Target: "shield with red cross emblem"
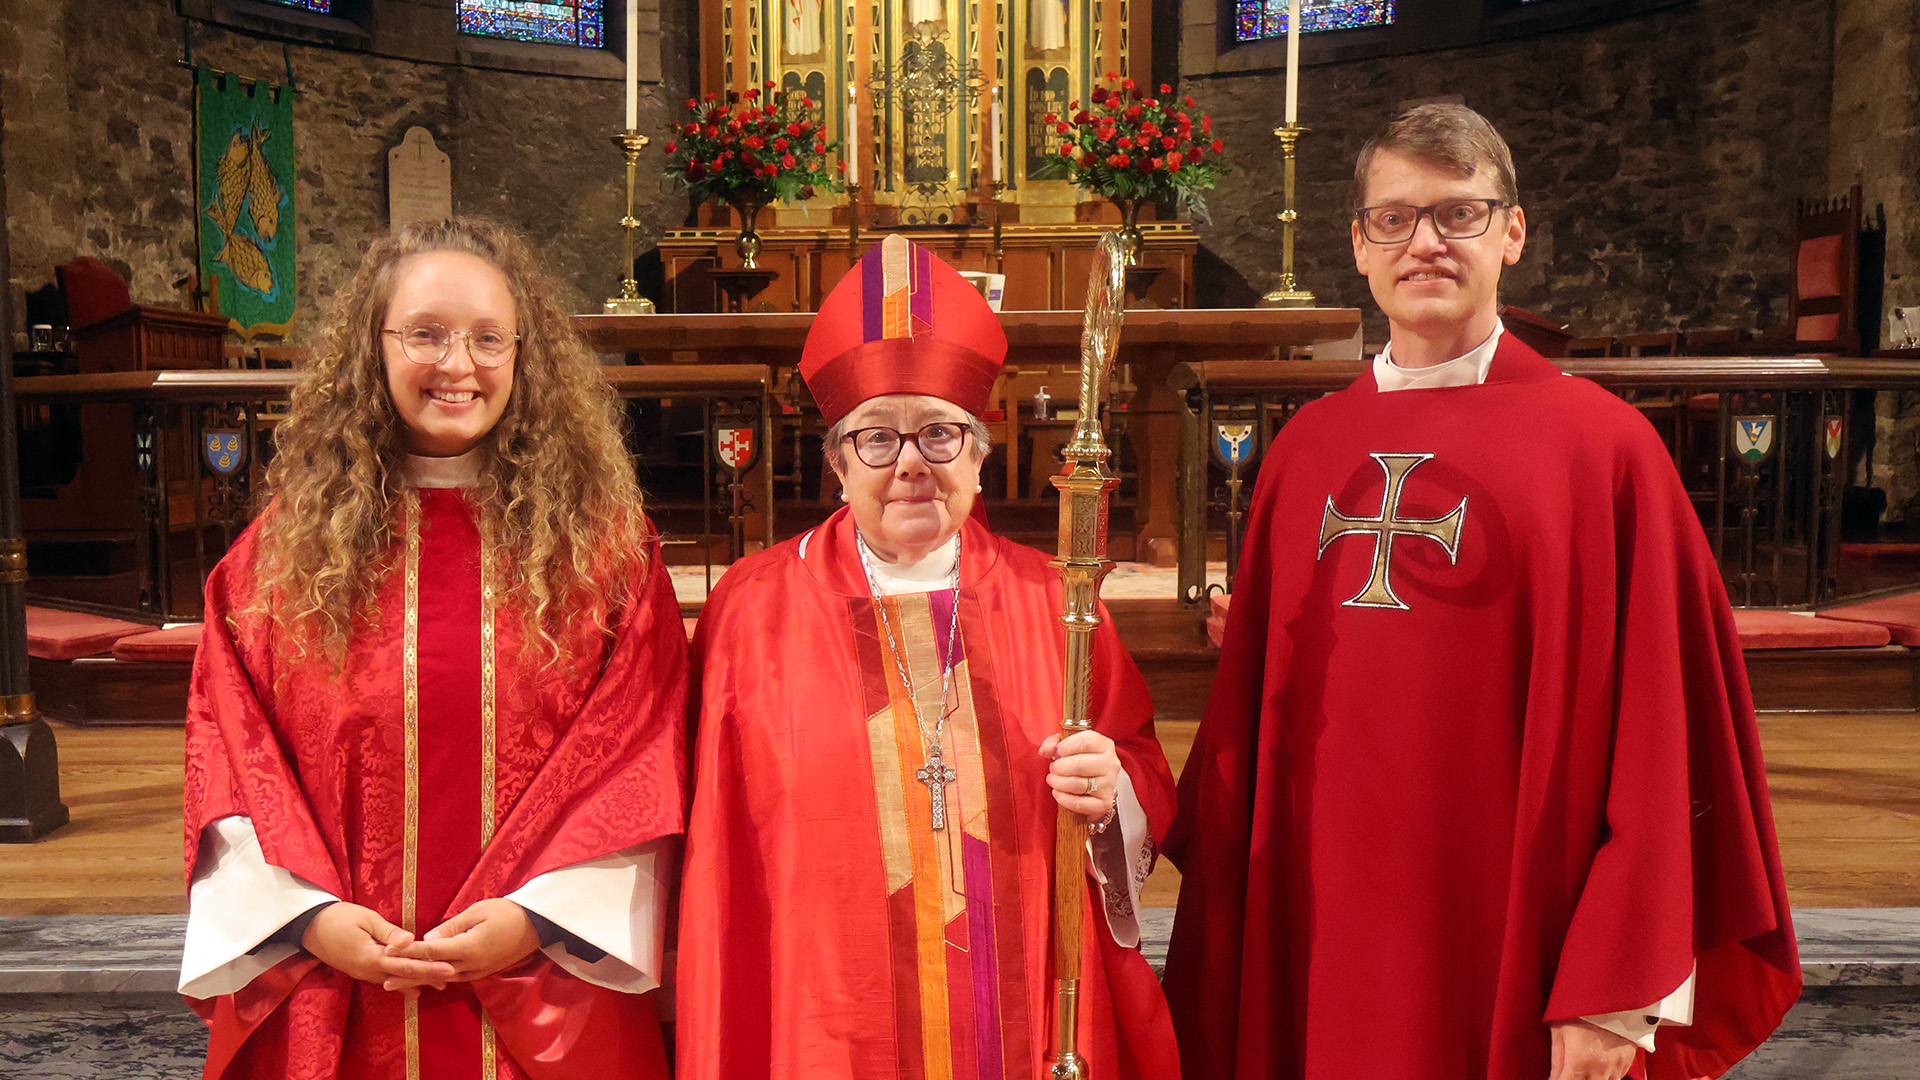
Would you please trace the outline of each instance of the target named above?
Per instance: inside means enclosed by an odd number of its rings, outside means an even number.
[[[741,471],[750,467],[754,460],[756,451],[755,428],[748,426],[720,426],[715,429],[715,447],[716,455],[722,464],[734,471]]]

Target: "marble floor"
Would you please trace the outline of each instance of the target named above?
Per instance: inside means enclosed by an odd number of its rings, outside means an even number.
[[[176,915],[0,917],[0,1074],[12,1080],[186,1080],[198,1076],[205,1035],[201,1023],[172,992],[184,918]],[[1731,1080],[1908,1080],[1920,1077],[1920,908],[1806,908],[1795,911],[1807,989],[1774,1038],[1729,1074]],[[1173,912],[1163,908],[1143,912],[1143,949],[1157,966],[1163,961]]]

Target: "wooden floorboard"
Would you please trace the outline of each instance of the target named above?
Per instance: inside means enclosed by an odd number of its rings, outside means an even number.
[[[1920,906],[1920,717],[1913,714],[1804,713],[1763,715],[1760,723],[1790,896],[1796,907]],[[177,913],[185,910],[181,836],[182,739],[180,729],[80,729],[56,725],[64,797],[74,822],[40,843],[0,847],[0,914],[119,913]],[[1161,722],[1158,732],[1176,771],[1185,764],[1197,725],[1190,721]],[[1178,873],[1163,862],[1147,883],[1146,904],[1171,907],[1177,898]]]

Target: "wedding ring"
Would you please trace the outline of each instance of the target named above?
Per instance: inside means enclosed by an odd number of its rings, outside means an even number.
[[[1087,777],[1087,790],[1086,794],[1089,798],[1098,794],[1098,779],[1094,777]]]

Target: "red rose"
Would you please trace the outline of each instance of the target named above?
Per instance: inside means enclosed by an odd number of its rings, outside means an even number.
[[[1086,124],[1090,122],[1091,118],[1090,113],[1085,110],[1080,110],[1072,118],[1074,124]]]
[[[797,122],[788,124],[786,130],[790,136],[797,137],[802,137],[804,133],[804,126]]]
[[[825,142],[817,139],[813,144],[812,150],[816,154],[824,154],[827,148]]]
[[[686,176],[690,179],[697,179],[705,175],[706,169],[699,161],[693,161],[688,163],[686,170]]]
[[[1068,157],[1072,156],[1073,148],[1071,144],[1062,144],[1059,148],[1059,154],[1064,157]]]
[[[1201,128],[1204,133],[1211,134],[1211,120],[1209,116],[1202,115],[1201,120]]]
[[[767,80],[763,82],[763,86],[768,89],[771,89],[775,87],[775,82],[771,80]]]
[[[702,100],[709,103],[714,102],[718,99],[714,92],[709,92],[704,95]]]
[[[1196,103],[1191,96],[1184,96],[1182,100],[1185,106],[1189,108],[1194,107]]]
[[[1141,127],[1141,134],[1150,139],[1160,137],[1162,133],[1160,128],[1155,124],[1151,122],[1146,122]]]
[[[1128,136],[1121,136],[1118,141],[1118,147],[1123,150],[1132,149],[1134,145],[1134,141],[1132,137]]]
[[[728,121],[727,129],[730,133],[737,134],[743,130],[743,125],[738,119]]]
[[[665,146],[665,152],[669,153],[669,154],[677,152],[677,146],[676,142],[670,140]]]
[[[837,171],[844,173],[846,170],[846,161],[838,161],[836,163]]]
[[[706,135],[710,138],[718,138],[720,135],[720,130],[717,126],[709,125],[706,129]]]
[[[1134,105],[1127,110],[1125,114],[1126,118],[1130,120],[1138,120],[1142,113],[1142,107],[1139,105]]]
[[[1164,95],[1171,93],[1171,85],[1163,83],[1159,87],[1159,93]]]
[[[814,106],[814,103],[810,97],[803,95],[801,99],[801,103],[802,107],[810,109]]]
[[[1125,168],[1129,163],[1128,155],[1117,153],[1110,156],[1106,159],[1108,165],[1114,168]]]
[[[1163,159],[1158,157],[1149,158],[1149,169],[1153,171],[1157,171],[1161,169],[1163,164]]]
[[[1174,171],[1178,171],[1182,164],[1183,160],[1183,156],[1179,151],[1175,151],[1167,155],[1167,163],[1169,168]]]
[[[1071,130],[1071,125],[1065,122],[1057,123],[1056,132],[1063,135],[1068,134]]]
[[[1095,87],[1090,96],[1090,101],[1096,105],[1104,103],[1108,96],[1108,92],[1105,88],[1099,87]]]
[[[765,146],[765,141],[760,135],[753,135],[743,139],[743,145],[752,149],[759,149]]]
[[[1049,112],[1045,114],[1043,122],[1050,125],[1057,123],[1060,119],[1054,112]]]
[[[1119,77],[1118,73],[1110,71],[1105,74],[1104,78],[1108,81],[1112,81],[1118,79]]]
[[[744,163],[750,165],[754,165],[758,163],[759,159],[752,150],[742,151],[741,158]]]
[[[1188,153],[1188,160],[1195,163],[1199,162],[1202,158],[1203,154],[1203,147],[1196,145]]]
[[[1134,80],[1129,78],[1121,81],[1120,85],[1122,89],[1127,90],[1135,89],[1136,85]]]
[[[1162,137],[1160,141],[1163,148],[1171,151],[1177,144],[1177,140],[1171,137]]]
[[[1148,98],[1142,104],[1147,108],[1154,109],[1159,107],[1158,99]]]
[[[793,168],[797,163],[795,156],[789,153],[782,156],[781,161],[781,165],[785,168]]]
[[[692,97],[686,100],[686,108],[690,111],[696,110],[698,107],[698,101]]]
[[[1214,139],[1211,145],[1212,152],[1216,154],[1223,152],[1223,144],[1222,140]]]
[[[1079,110],[1081,106],[1081,102],[1077,99],[1070,101],[1069,109],[1074,110]]]
[[[775,139],[773,145],[776,150],[785,151],[789,146],[789,142],[785,137]]]

